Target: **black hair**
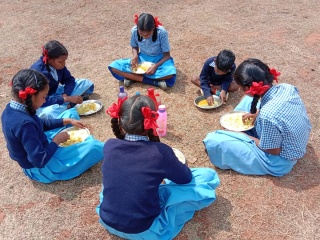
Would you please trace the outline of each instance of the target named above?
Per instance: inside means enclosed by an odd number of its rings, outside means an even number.
[[[138,21],[137,26],[138,30],[143,31],[149,31],[153,30],[152,40],[154,43],[157,39],[157,29],[155,26],[155,22],[154,17],[150,14],[146,13],[142,13],[138,18]],[[141,42],[143,38],[140,36],[139,31],[137,31],[138,39],[139,42]]]
[[[241,63],[237,68],[235,71],[233,76],[236,83],[243,88],[246,87],[250,88],[251,87],[253,82],[263,82],[263,85],[267,85],[272,86],[273,81],[274,77],[273,76],[270,72],[270,68],[264,63],[258,59],[249,58]],[[253,100],[251,106],[250,112],[254,114],[257,111],[256,106],[260,96],[257,94],[253,96]]]
[[[116,117],[111,119],[111,123],[112,129],[116,137],[123,140],[125,136],[124,132],[129,134],[141,135],[145,135],[145,134],[149,137],[150,141],[160,142],[159,137],[153,134],[153,129],[149,129],[145,130],[144,127],[144,117],[142,113],[142,107],[149,107],[153,111],[157,111],[154,103],[149,97],[145,96],[133,96],[124,101],[120,109],[119,116],[119,121]],[[123,132],[120,130],[122,129],[125,131]]]
[[[19,92],[20,90],[24,91],[27,87],[31,87],[33,89],[37,92],[33,94],[36,95],[45,88],[48,83],[48,81],[45,76],[41,73],[31,69],[24,69],[22,70],[21,70],[13,77],[12,82],[12,94],[14,98],[19,99]],[[25,100],[24,100],[26,107],[27,110],[30,115],[35,115],[37,111],[33,108],[32,103],[32,95],[28,94]]]
[[[215,63],[217,67],[220,71],[227,72],[231,69],[235,61],[235,55],[232,51],[228,50],[223,50],[221,51],[220,51],[216,59],[216,61]]]
[[[53,40],[49,41],[43,46],[46,51],[47,49],[48,58],[52,59],[56,59],[62,56],[68,55],[68,51],[67,50],[63,44],[56,40]],[[50,73],[50,70],[48,62],[47,61],[46,66],[47,69]],[[44,57],[44,53],[42,53],[43,55]]]

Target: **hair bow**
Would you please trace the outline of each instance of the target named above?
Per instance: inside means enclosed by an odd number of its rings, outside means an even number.
[[[252,82],[252,87],[251,85],[249,90],[244,93],[248,94],[251,94],[252,96],[257,95],[262,95],[271,87],[268,85],[263,85],[263,83],[261,80],[258,84],[257,82]]]
[[[106,113],[112,117],[113,118],[119,118],[119,115],[120,109],[123,103],[127,98],[123,98],[125,99],[118,98],[118,104],[114,103],[106,110]]]
[[[32,95],[33,94],[37,92],[38,91],[30,87],[27,87],[24,91],[22,90],[19,91],[19,98],[23,100],[24,100],[26,99],[28,94]]]
[[[48,50],[43,47],[45,46],[42,46],[42,50],[43,58],[42,60],[46,65],[48,61]]]
[[[142,107],[142,113],[144,117],[144,129],[153,129],[153,133],[155,136],[159,136],[158,135],[156,131],[156,128],[158,128],[156,121],[159,115],[156,111],[152,111],[149,107]]]
[[[139,18],[137,14],[135,14],[134,17],[134,23],[137,24],[138,24],[138,18]]]
[[[275,80],[278,84],[278,78],[276,77],[280,76],[281,73],[276,70],[275,68],[271,68],[270,71],[270,72],[273,76],[274,77],[273,80]]]
[[[155,18],[154,16],[155,27],[162,26],[162,24],[159,20],[157,16]]]

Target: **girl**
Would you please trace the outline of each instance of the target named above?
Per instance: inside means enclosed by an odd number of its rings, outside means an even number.
[[[176,70],[173,59],[170,55],[170,48],[167,31],[162,26],[157,17],[155,19],[151,14],[143,13],[139,16],[135,15],[134,23],[136,24],[131,31],[131,39],[130,44],[132,48],[132,58],[121,59],[113,62],[109,65],[109,69],[113,76],[120,81],[124,81],[124,86],[129,87],[134,82],[140,82],[152,85],[157,86],[164,90],[174,85],[176,78]],[[146,71],[145,75],[141,75],[132,73],[131,69],[136,67],[140,62],[150,62],[155,63]]]
[[[195,211],[208,206],[215,200],[215,189],[219,184],[219,178],[214,170],[207,168],[190,169],[178,160],[170,146],[160,142],[156,132],[156,120],[158,116],[153,101],[147,96],[135,96],[125,100],[122,105],[121,100],[106,111],[112,118],[111,122],[113,131],[117,139],[109,139],[104,145],[104,159],[102,167],[103,183],[103,189],[100,195],[100,204],[97,208],[97,212],[100,216],[100,223],[111,233],[126,239],[173,239],[181,230],[184,224],[192,218]],[[161,184],[164,178],[165,184]]]
[[[254,131],[243,133],[224,131],[217,131],[208,134],[204,140],[204,143],[212,163],[216,166],[222,169],[232,169],[243,174],[258,175],[262,175],[269,174],[275,176],[282,176],[289,173],[298,160],[304,156],[310,133],[311,127],[304,104],[301,99],[297,89],[293,86],[285,83],[273,86],[273,80],[277,81],[277,77],[281,74],[274,69],[269,69],[269,67],[258,59],[248,59],[239,65],[234,74],[234,78],[237,84],[242,88],[246,95],[235,110],[242,110],[251,113],[244,115],[243,120],[252,117],[255,121],[255,126]],[[257,104],[259,99],[261,100],[260,105],[260,111],[257,110]]]
[[[100,161],[103,157],[102,149],[104,144],[96,140],[90,136],[83,142],[64,148],[57,146],[69,139],[68,133],[64,132],[58,133],[64,125],[70,124],[77,127],[82,128],[86,127],[83,123],[78,120],[71,118],[73,117],[79,119],[79,116],[74,108],[64,112],[58,119],[40,119],[36,114],[36,110],[45,103],[49,88],[48,82],[44,75],[36,71],[29,69],[18,71],[12,81],[12,90],[13,98],[6,107],[1,116],[2,124],[2,128],[7,144],[10,157],[17,162],[22,167],[24,172],[30,179],[44,183],[48,183],[59,180],[67,180],[76,177]]]
[[[37,115],[41,118],[55,118],[65,110],[88,99],[88,94],[92,93],[95,88],[92,81],[85,79],[75,79],[66,67],[66,61],[68,57],[68,51],[61,43],[55,40],[53,40],[46,43],[42,48],[42,55],[38,61],[33,64],[30,68],[42,73],[49,81],[49,87],[50,87],[48,95],[46,99],[46,103],[41,106],[37,111]]]

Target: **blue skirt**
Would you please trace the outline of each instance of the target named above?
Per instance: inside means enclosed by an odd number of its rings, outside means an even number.
[[[158,67],[154,75],[143,75],[151,79],[158,79],[166,76],[173,75],[175,75],[173,77],[167,80],[166,79],[167,86],[171,87],[175,84],[176,78],[176,69],[174,65],[174,62],[173,57],[166,61]],[[131,68],[131,58],[124,58],[112,62],[108,67],[112,75],[118,80],[123,81],[124,77],[114,73],[111,68],[114,68],[120,71],[128,73],[132,73]],[[156,63],[160,61],[162,59],[163,55],[163,54],[156,56],[150,56],[139,52],[138,57],[138,62],[146,62],[144,61]]]
[[[297,161],[288,160],[277,155],[268,154],[256,146],[255,142],[246,135],[242,133],[229,131],[219,130],[207,134],[206,138],[203,141],[209,156],[210,161],[217,167],[221,169],[231,169],[240,173],[250,175],[265,175],[282,176],[290,172]],[[245,96],[235,109],[249,112],[251,107],[252,97]],[[256,138],[255,129],[246,132],[248,134]]]
[[[37,115],[41,118],[49,119],[53,119],[58,118],[59,115],[63,112],[67,110],[67,107],[68,103],[66,102],[61,105],[57,104],[56,104],[40,108],[37,111]],[[85,79],[77,79],[75,82],[75,87],[71,94],[71,96],[75,96],[75,95],[79,96],[85,93],[92,94],[94,89],[94,85],[92,81]],[[62,95],[64,91],[64,87],[63,85],[59,85],[55,94],[54,95],[60,96]]]
[[[84,142],[78,143],[68,147],[59,147],[53,156],[43,168],[39,168],[23,169],[24,173],[31,179],[40,182],[45,183],[49,183],[60,180],[68,180],[76,177],[80,175],[91,167],[99,162],[103,159],[103,147],[104,143],[96,140],[90,135]],[[79,116],[76,110],[74,108],[64,112],[64,113],[59,116],[61,118],[70,118],[79,119]],[[64,126],[66,127],[45,132],[48,137],[49,141],[51,141],[55,135],[59,132],[64,128],[70,126]]]
[[[165,240],[170,240],[177,236],[182,229],[185,223],[191,219],[196,211],[205,208],[215,201],[216,197],[215,193],[215,189],[219,186],[220,182],[218,175],[213,169],[207,168],[195,168],[191,169],[193,177],[191,183],[180,185],[174,183],[166,179],[166,184],[160,184],[159,189],[160,205],[162,210],[159,216],[154,221],[150,228],[142,233],[134,234],[129,234],[118,231],[108,226],[100,219],[99,221],[110,233],[126,239]],[[100,203],[102,202],[103,196],[101,190],[100,197]],[[100,208],[100,204],[96,209],[96,210],[99,215]]]

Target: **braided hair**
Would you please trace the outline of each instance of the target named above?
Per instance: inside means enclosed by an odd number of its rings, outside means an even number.
[[[16,99],[20,99],[25,102],[24,103],[26,107],[26,109],[30,115],[35,115],[36,111],[33,107],[32,99],[32,95],[31,94],[27,94],[25,99],[21,99],[19,96],[19,91],[25,91],[28,87],[33,89],[37,91],[33,94],[36,95],[45,88],[48,83],[48,81],[44,75],[34,70],[30,69],[24,69],[22,70],[21,70],[13,77],[12,82],[12,96]]]
[[[47,58],[54,59],[56,59],[62,56],[68,55],[68,51],[67,50],[64,46],[63,44],[56,40],[50,40],[52,41],[48,41],[43,47],[43,51],[42,54],[44,58],[45,58],[47,54]],[[48,61],[44,61],[47,69],[50,72]]]
[[[150,14],[146,13],[143,13],[139,15],[137,26],[138,30],[143,31],[150,31],[153,29],[152,41],[155,42],[157,39],[157,29],[155,25],[155,21],[154,17]],[[141,42],[143,38],[140,36],[139,31],[137,31],[138,39],[139,42]]]
[[[142,113],[142,107],[149,107],[151,110],[156,111],[156,108],[153,101],[149,97],[145,96],[134,96],[127,99],[121,106],[119,114],[119,121],[116,117],[111,119],[111,124],[113,132],[118,139],[124,139],[125,135],[124,132],[130,134],[141,135],[147,135],[151,141],[160,142],[160,138],[154,135],[152,129],[144,130],[144,117]],[[125,132],[121,131],[122,128]]]
[[[264,63],[258,59],[249,58],[241,63],[235,71],[233,77],[237,84],[243,88],[246,87],[250,88],[251,87],[253,82],[263,82],[263,86],[264,85],[272,86],[272,83],[274,78],[272,74],[270,72],[270,68]],[[251,106],[250,113],[255,114],[257,110],[256,106],[261,96],[257,94],[256,93],[253,97],[253,102],[252,100]]]

